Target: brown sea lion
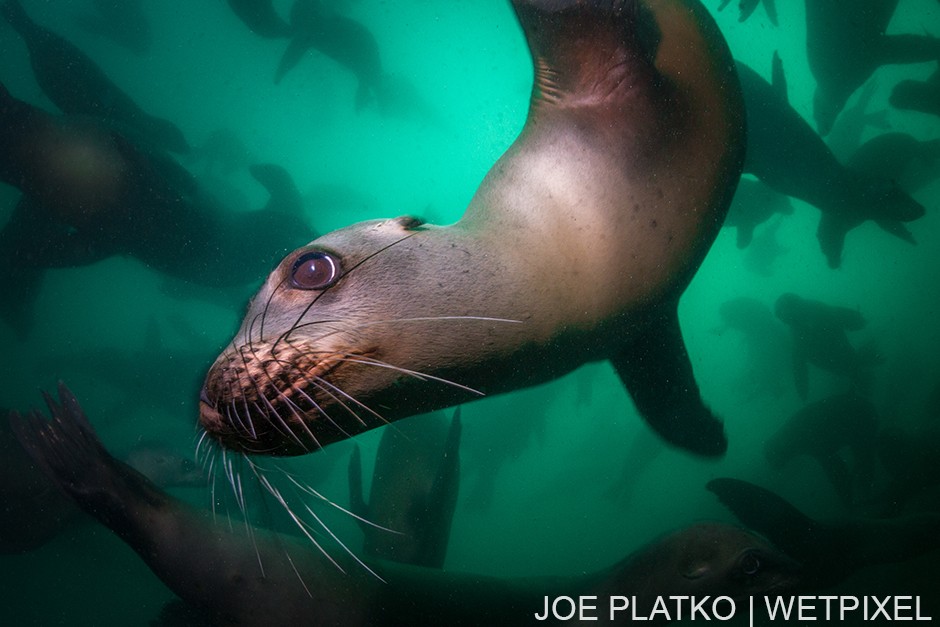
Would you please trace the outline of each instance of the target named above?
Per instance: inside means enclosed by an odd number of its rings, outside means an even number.
[[[298,455],[397,419],[553,379],[589,361],[611,359],[641,413],[668,442],[702,455],[721,455],[727,447],[723,427],[701,399],[678,324],[677,303],[720,228],[742,168],[744,142],[743,104],[730,53],[708,12],[696,0],[514,2],[537,72],[528,118],[520,136],[488,173],[460,222],[436,227],[408,217],[360,223],[325,235],[285,257],[257,294],[237,336],[208,372],[201,404],[201,424],[223,446],[252,453]]]
[[[124,540],[175,594],[207,615],[212,624],[260,625],[314,624],[350,626],[407,625],[484,625],[533,623],[549,599],[562,595],[598,597],[597,622],[605,624],[631,624],[629,610],[610,615],[605,604],[614,596],[626,596],[647,614],[658,597],[724,595],[741,602],[749,595],[784,594],[799,582],[798,565],[759,537],[736,526],[720,523],[700,523],[663,535],[606,569],[574,576],[504,578],[384,562],[355,564],[349,556],[331,558],[304,541],[254,528],[247,538],[242,523],[201,511],[165,493],[139,473],[110,456],[99,441],[73,395],[60,384],[60,402],[45,397],[53,418],[49,422],[38,413],[11,416],[11,423],[27,451],[77,504]],[[659,613],[657,623],[669,620]]]

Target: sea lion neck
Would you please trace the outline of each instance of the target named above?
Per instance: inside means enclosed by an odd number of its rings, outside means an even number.
[[[646,93],[644,89],[656,83],[658,74],[652,65],[658,34],[655,23],[636,1],[629,0],[596,2],[587,9],[577,6],[554,9],[541,6],[537,9],[532,4],[546,5],[551,3],[515,3],[516,12],[523,26],[533,59],[535,78],[533,90],[533,108],[612,107],[634,96],[635,92]],[[614,9],[605,6],[613,3]]]

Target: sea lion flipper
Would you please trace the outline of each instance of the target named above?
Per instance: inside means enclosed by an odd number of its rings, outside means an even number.
[[[682,336],[676,310],[670,306],[667,312],[662,314],[632,343],[611,361],[633,399],[640,414],[658,434],[671,444],[701,455],[718,456],[725,452],[727,443],[722,424],[703,403]]]
[[[461,411],[459,405],[453,415],[445,444],[441,452],[441,459],[437,474],[427,496],[421,516],[423,536],[420,540],[423,554],[417,563],[432,568],[443,568],[449,542],[454,512],[459,491],[460,474],[459,469],[459,449],[462,429],[460,416]]]
[[[706,486],[743,524],[765,536],[788,555],[804,564],[816,562],[821,558],[820,548],[826,539],[826,528],[816,521],[804,514],[783,498],[771,491],[746,481],[730,478],[717,478],[708,482]]]
[[[779,55],[778,51],[775,50],[772,57],[772,86],[782,101],[789,102],[788,93],[788,86],[785,72],[782,60]]]
[[[773,26],[778,26],[778,14],[776,4],[776,0],[763,0],[764,8],[770,22]]]
[[[279,84],[288,71],[294,68],[311,46],[310,42],[304,37],[296,37],[291,40],[282,57],[275,74],[274,83]]]
[[[884,231],[898,238],[911,244],[916,244],[917,243],[915,238],[911,231],[900,221],[895,220],[875,220],[876,224]]]
[[[348,469],[348,477],[350,506],[350,510],[357,518],[361,525],[365,525],[364,519],[368,516],[369,509],[364,497],[363,489],[362,476],[361,451],[358,445],[355,445],[351,454]]]

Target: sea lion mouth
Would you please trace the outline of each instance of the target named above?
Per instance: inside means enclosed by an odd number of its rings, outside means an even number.
[[[331,442],[349,437],[365,428],[362,419],[343,397],[348,397],[336,382],[330,381],[343,366],[370,357],[367,351],[314,350],[284,343],[278,347],[255,343],[224,352],[209,371],[200,394],[200,423],[204,430],[224,448],[246,453],[283,456],[300,455],[315,451]]]

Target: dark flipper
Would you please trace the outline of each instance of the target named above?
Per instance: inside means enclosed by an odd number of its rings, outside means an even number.
[[[772,58],[772,86],[783,102],[789,102],[788,93],[788,85],[782,61],[777,51],[774,51]]]
[[[365,501],[363,490],[361,454],[360,448],[356,444],[350,457],[348,469],[348,480],[350,496],[350,510],[357,518],[363,531],[367,533],[371,531],[371,527],[366,528],[369,511],[368,505]]]
[[[303,199],[291,176],[283,167],[272,164],[256,164],[249,167],[250,173],[258,182],[264,186],[270,195],[270,199],[264,210],[281,212],[301,217],[304,213]]]
[[[765,12],[766,12],[769,20],[775,27],[779,25],[777,8],[776,5],[776,0],[763,0]]]
[[[835,217],[828,213],[823,213],[817,231],[817,237],[822,251],[826,258],[829,267],[835,269],[840,268],[846,235],[855,225]]]
[[[836,531],[808,517],[787,501],[769,490],[742,480],[727,478],[718,478],[708,482],[707,489],[715,494],[719,499],[743,524],[765,536],[781,550],[808,568],[832,554],[831,547],[839,543]]]
[[[462,429],[460,414],[460,406],[454,412],[445,445],[441,455],[441,460],[437,475],[429,493],[425,509],[422,516],[422,525],[424,536],[422,540],[422,555],[417,563],[432,568],[443,568],[446,556],[459,489],[460,478],[459,465],[459,449]]]
[[[726,451],[727,441],[722,424],[703,403],[681,333],[676,310],[670,307],[648,326],[645,332],[611,361],[634,401],[639,412],[655,431],[671,444],[697,454],[707,456],[720,456]]]
[[[910,230],[902,222],[895,220],[875,220],[876,224],[884,231],[908,243],[916,245],[916,240]]]
[[[279,84],[285,75],[298,64],[303,55],[313,46],[305,37],[296,37],[290,41],[282,57],[274,77],[274,83]]]

